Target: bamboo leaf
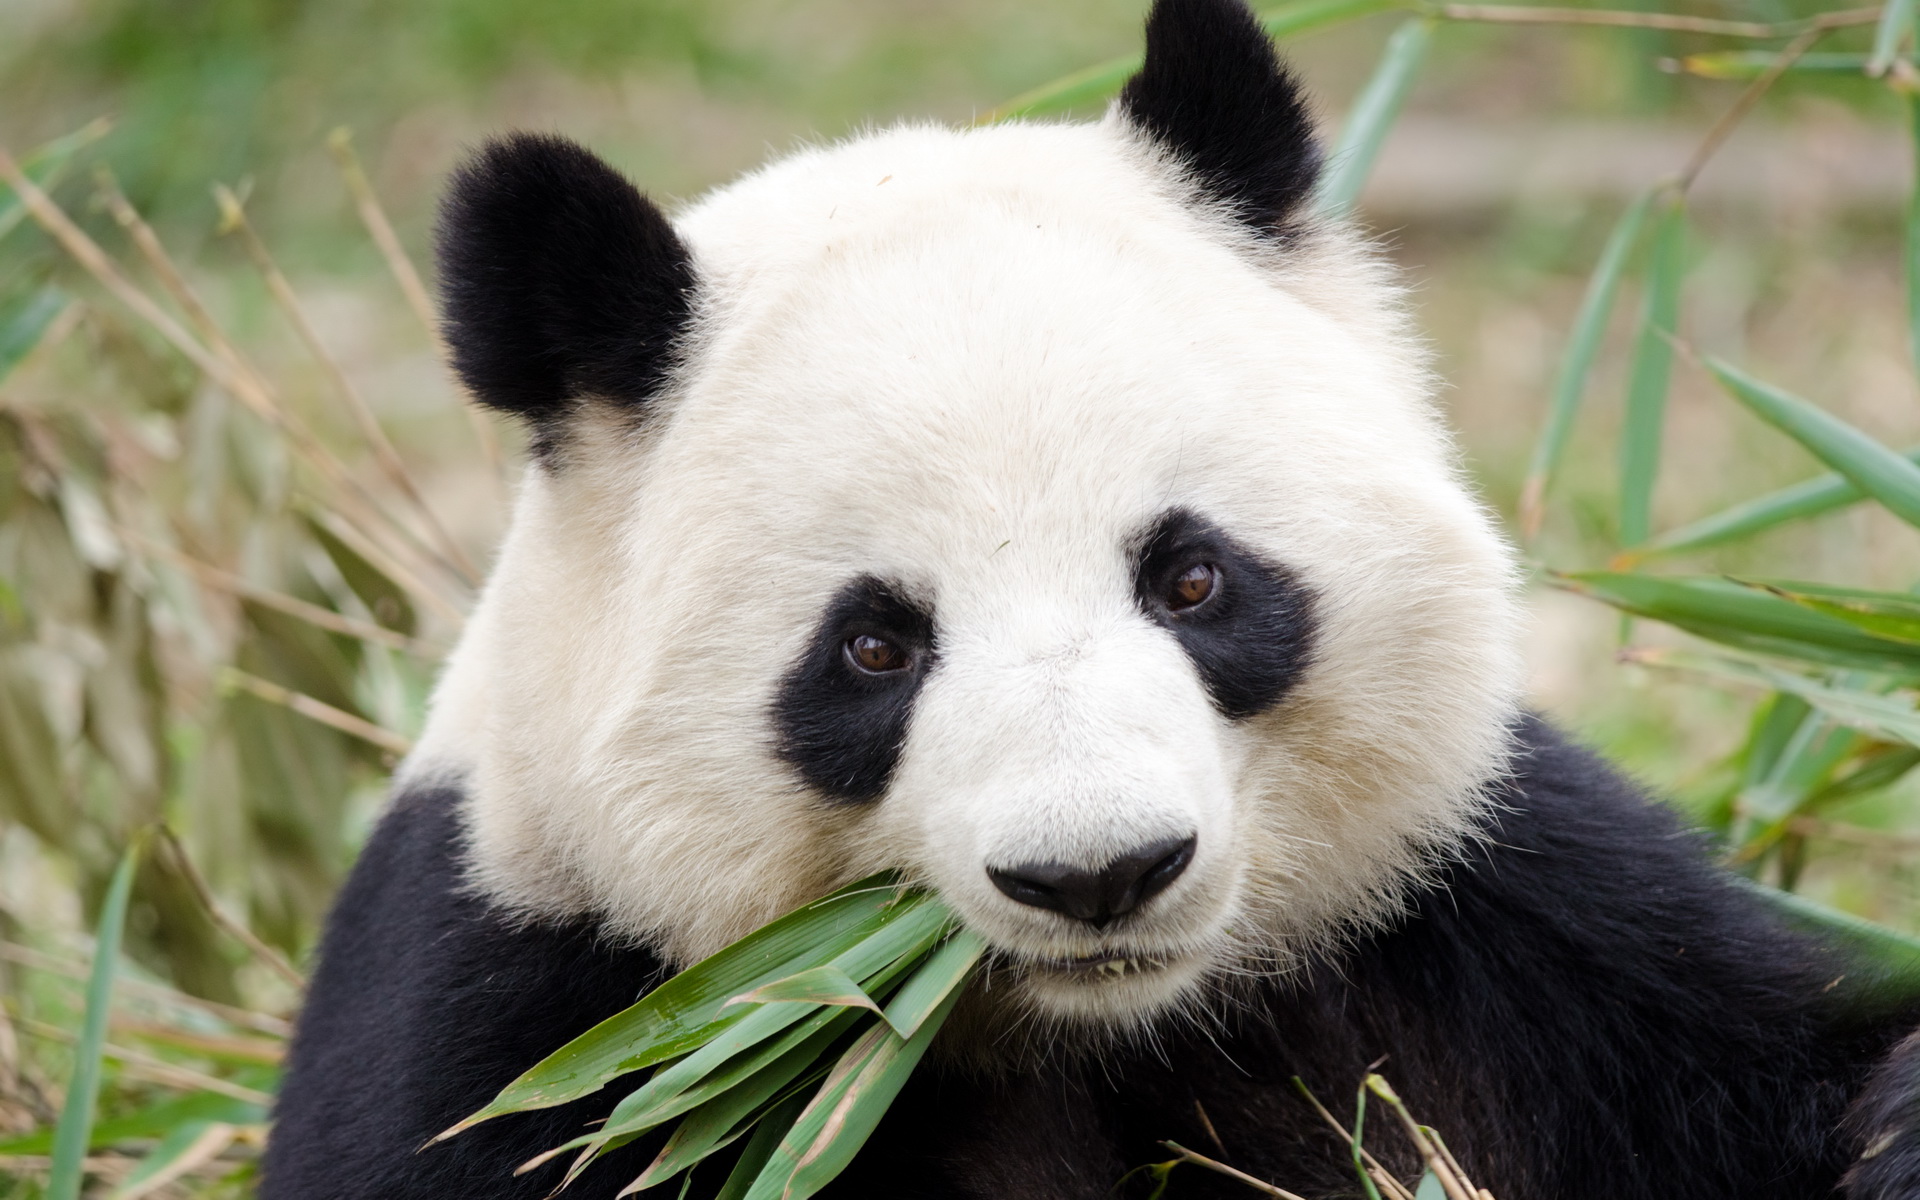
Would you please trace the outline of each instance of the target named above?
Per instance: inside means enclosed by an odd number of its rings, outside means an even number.
[[[1672,577],[1606,572],[1584,572],[1549,576],[1549,583],[1593,598],[1638,616],[1659,620],[1707,639],[1746,650],[1842,667],[1865,669],[1910,676],[1920,673],[1920,647],[1877,637],[1831,615],[1817,612],[1767,591],[1718,577]]]
[[[829,964],[804,971],[766,984],[734,997],[727,1002],[728,1006],[751,1003],[807,1002],[818,1005],[860,1007],[881,1015],[882,1010],[860,986],[839,967]]]
[[[1656,224],[1644,315],[1634,351],[1621,442],[1620,541],[1630,547],[1646,540],[1651,530],[1651,505],[1662,445],[1673,349],[1672,338],[1677,329],[1680,289],[1684,273],[1686,214],[1683,196],[1676,194],[1668,198]]]
[[[1870,734],[1882,740],[1920,746],[1920,710],[1916,710],[1911,696],[1885,695],[1877,691],[1838,687],[1798,673],[1761,662],[1716,655],[1666,650],[1654,650],[1635,653],[1634,660],[1648,666],[1698,674],[1739,684],[1788,693],[1837,723]],[[1788,813],[1785,809],[1756,814],[1764,819],[1776,819]]]
[[[964,982],[985,952],[986,940],[970,930],[963,929],[954,935],[922,964],[891,999],[885,1011],[885,1019],[902,1038],[911,1038],[939,1005]]]
[[[0,305],[0,383],[38,346],[55,320],[72,300],[58,288],[50,285],[41,288],[9,304]]]
[[[1403,23],[1389,39],[1378,66],[1356,100],[1329,158],[1318,189],[1317,208],[1322,215],[1336,218],[1347,216],[1357,201],[1389,129],[1395,121],[1430,46],[1437,21],[1418,16]]]
[[[1692,54],[1679,59],[1680,70],[1704,78],[1720,80],[1747,80],[1757,78],[1778,66],[1779,52],[1771,50],[1736,50]],[[1869,56],[1855,53],[1808,53],[1800,56],[1785,68],[1788,73],[1857,75],[1865,69]]]
[[[616,1077],[694,1050],[720,1031],[759,1011],[744,1007],[722,1014],[728,999],[817,963],[823,954],[836,954],[858,944],[885,927],[903,907],[903,899],[890,875],[874,875],[787,915],[668,980],[629,1008],[607,1019],[528,1070],[479,1111],[438,1136],[439,1141],[477,1123],[508,1112],[556,1106],[597,1090]]]
[[[106,119],[97,119],[78,130],[41,146],[23,157],[20,164],[27,177],[43,190],[51,188],[61,179],[75,154],[107,134],[112,125]],[[25,219],[25,210],[18,196],[9,189],[0,194],[0,240]]]
[[[1908,96],[1915,173],[1907,208],[1905,255],[1909,326],[1909,346],[1912,363],[1916,372],[1920,374],[1920,94]]]
[[[78,1200],[101,1081],[102,1052],[111,1009],[112,993],[131,889],[146,837],[143,833],[127,848],[110,882],[97,923],[93,964],[86,994],[86,1004],[81,1029],[74,1048],[74,1062],[66,1097],[53,1139],[51,1168],[46,1194],[49,1200]]]
[[[1845,422],[1799,398],[1749,376],[1717,358],[1707,358],[1706,365],[1730,393],[1756,415],[1781,430],[1907,523],[1920,526],[1920,467]]]
[[[749,1140],[715,1200],[744,1200],[765,1167],[810,1100],[804,1092],[782,1102],[757,1123],[753,1136]]]
[[[1831,472],[1727,508],[1721,512],[1659,535],[1622,557],[1627,563],[1692,551],[1747,538],[1783,524],[1823,515],[1865,499],[1865,494],[1843,476]],[[1903,452],[1908,460],[1920,465],[1920,446]]]
[[[111,1200],[136,1200],[164,1187],[188,1171],[211,1160],[231,1145],[239,1131],[232,1125],[219,1122],[188,1122],[170,1129],[113,1191]]]
[[[571,1148],[588,1150],[569,1173],[570,1180],[590,1158],[691,1109],[741,1082],[822,1028],[853,1015],[855,1009],[775,1003],[759,1006],[736,1024],[723,1027],[693,1053],[660,1069],[647,1083],[618,1103],[601,1127],[530,1161],[529,1167]],[[833,960],[834,967],[861,979],[869,992],[880,990],[919,961],[948,927],[951,917],[946,907],[924,893],[914,896],[891,922]]]
[[[1914,30],[1915,0],[1886,0],[1877,26],[1873,49],[1864,70],[1867,75],[1878,78],[1886,74],[1897,56],[1901,42]]]
[[[1909,592],[1893,593],[1798,583],[1758,583],[1752,584],[1799,605],[1837,618],[1880,638],[1920,645],[1920,598]]]
[[[1429,1169],[1422,1177],[1415,1192],[1414,1200],[1447,1200],[1446,1190],[1439,1177]]]
[[[1620,216],[1591,275],[1552,389],[1547,420],[1533,453],[1519,504],[1523,536],[1530,537],[1539,528],[1545,494],[1569,438],[1589,374],[1614,305],[1619,283],[1654,197],[1652,190],[1636,198]]]
[[[1123,56],[1084,68],[1016,96],[978,118],[976,124],[990,124],[1017,118],[1045,115],[1106,98],[1115,93],[1142,66],[1142,55]],[[1395,8],[1405,7],[1404,0],[1304,0],[1263,11],[1258,18],[1269,36],[1282,37]]]
[[[959,997],[958,989],[950,992],[910,1039],[902,1039],[887,1023],[877,1024],[844,1054],[774,1152],[747,1195],[747,1200],[806,1200],[828,1184],[852,1160],[898,1094]]]
[[[1920,989],[1920,939],[1810,900],[1737,876],[1728,876],[1734,885],[1746,890],[1776,909],[1790,922],[1851,953],[1863,963],[1878,969],[1882,987],[1906,996]]]

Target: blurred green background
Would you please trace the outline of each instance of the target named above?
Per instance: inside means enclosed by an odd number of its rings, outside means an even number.
[[[417,729],[436,658],[447,646],[503,521],[519,431],[482,422],[508,449],[497,472],[328,147],[343,126],[403,247],[428,275],[434,195],[466,148],[506,127],[563,131],[599,150],[670,207],[794,145],[904,118],[964,123],[1051,79],[1137,50],[1144,0],[383,0],[7,0],[0,4],[0,138],[67,215],[230,376],[225,386],[89,273],[0,187],[0,1070],[0,1195],[42,1195],[86,999],[85,977],[110,878],[137,830],[165,822],[131,882],[123,979],[101,1044],[108,1076],[86,1186],[115,1195],[245,1193],[295,985],[329,898],[377,809],[393,755]],[[1690,73],[1685,56],[1784,43],[1642,29],[1446,22],[1373,169],[1359,212],[1405,269],[1471,472],[1488,501],[1512,521],[1582,296],[1610,230],[1632,198],[1676,171],[1752,80]],[[1846,69],[1790,71],[1734,130],[1689,192],[1679,334],[1896,448],[1920,443],[1905,266],[1914,177],[1907,62],[1878,81],[1858,69],[1876,29],[1863,21],[1813,48]],[[1616,662],[1619,647],[1695,644],[1581,596],[1536,583],[1531,655],[1536,701],[1712,828],[1748,873],[1897,928],[1920,928],[1920,795],[1897,739],[1876,735],[1813,755],[1768,838],[1750,837],[1765,722],[1786,719],[1766,693]],[[1620,551],[1620,428],[1643,310],[1644,238],[1611,313],[1529,560],[1556,569],[1602,568]],[[1682,361],[1655,429],[1665,450],[1651,504],[1656,534],[1823,469],[1816,460]],[[1920,578],[1920,537],[1880,504],[1863,504],[1660,564],[1659,569],[1901,590]],[[1282,39],[1336,130],[1405,14],[1368,15]],[[1627,7],[1750,22],[1789,22],[1833,8],[1790,0],[1689,0]],[[397,451],[384,461],[352,414],[348,391],[363,398]],[[155,263],[112,207],[122,195],[168,255]],[[233,379],[313,440],[262,421]],[[214,201],[216,183],[245,205],[244,230]]]

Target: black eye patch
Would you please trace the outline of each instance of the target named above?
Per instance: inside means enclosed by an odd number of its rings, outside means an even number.
[[[1230,718],[1243,719],[1269,708],[1284,695],[1310,662],[1314,629],[1313,596],[1289,569],[1263,559],[1196,514],[1178,508],[1162,515],[1142,541],[1136,564],[1136,599],[1145,614],[1174,634],[1193,663],[1215,704]],[[1196,565],[1212,568],[1211,586],[1200,602],[1189,603],[1195,591]]]
[[[875,800],[885,791],[904,744],[915,697],[936,656],[932,615],[906,597],[897,586],[873,577],[860,577],[847,584],[829,603],[813,639],[782,679],[773,706],[777,753],[812,787],[837,799],[858,802]],[[893,656],[873,654],[875,638],[899,653]]]

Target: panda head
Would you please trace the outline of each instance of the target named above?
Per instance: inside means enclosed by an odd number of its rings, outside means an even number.
[[[1310,211],[1320,157],[1296,86],[1238,0],[1158,0],[1149,19],[1146,63],[1101,123],[904,126],[789,156],[667,218],[609,166],[560,138],[520,135],[489,145],[454,179],[439,231],[449,345],[476,399],[529,421],[537,450],[494,574],[443,681],[409,775],[462,777],[474,883],[529,919],[589,917],[684,964],[827,889],[884,868],[931,887],[994,947],[990,979],[1027,1014],[1092,1028],[1131,1028],[1379,921],[1475,828],[1505,757],[1519,680],[1512,556],[1462,481],[1389,277],[1351,233]]]

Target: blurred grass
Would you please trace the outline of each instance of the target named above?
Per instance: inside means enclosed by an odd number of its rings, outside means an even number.
[[[437,654],[454,639],[469,589],[458,558],[484,563],[503,520],[503,485],[326,142],[346,125],[401,243],[424,265],[434,191],[465,143],[510,124],[580,135],[665,198],[693,195],[797,139],[903,115],[965,122],[1054,79],[1136,52],[1143,1],[885,0],[430,0],[397,6],[364,0],[19,0],[0,7],[0,143],[224,376],[256,390],[251,408],[111,295],[0,190],[0,1029],[0,1196],[39,1194],[82,1013],[92,929],[129,839],[157,822],[171,829],[134,875],[88,1186],[102,1194],[245,1195],[296,985],[279,960],[305,963],[326,905],[378,808],[391,755],[417,730]],[[1806,452],[1743,410],[1683,356],[1661,371],[1662,328],[1896,448],[1920,444],[1905,263],[1920,240],[1909,165],[1886,190],[1875,165],[1912,152],[1910,62],[1867,80],[1875,28],[1833,33],[1766,95],[1688,195],[1685,252],[1657,258],[1673,293],[1647,297],[1651,220],[1621,247],[1619,292],[1591,319],[1592,363],[1561,391],[1567,424],[1528,553],[1560,569],[1602,568],[1629,546],[1823,470]],[[1679,32],[1444,23],[1404,78],[1404,115],[1349,134],[1381,155],[1358,205],[1411,274],[1472,470],[1492,504],[1514,517],[1591,271],[1626,205],[1678,171],[1701,135],[1772,59],[1746,44]],[[1743,869],[1859,915],[1920,929],[1920,796],[1906,751],[1834,724],[1795,697],[1721,690],[1646,664],[1689,640],[1647,619],[1634,622],[1635,662],[1615,662],[1622,626],[1602,605],[1552,590],[1537,592],[1533,690],[1544,705],[1718,831]],[[1920,541],[1884,508],[1865,502],[1635,568],[1900,590],[1920,579]],[[1404,13],[1379,12],[1287,40],[1331,122],[1361,96]],[[1824,11],[1801,0],[1686,7],[1698,16],[1774,23]],[[1558,175],[1530,169],[1564,143],[1601,166]],[[345,395],[363,396],[402,472],[371,446]],[[38,161],[26,154],[100,118],[112,129]],[[149,225],[165,256],[142,253],[128,210]],[[410,483],[447,532],[443,538],[406,494]],[[211,186],[233,189],[224,221]],[[1092,92],[1066,111],[1098,113]]]

